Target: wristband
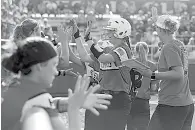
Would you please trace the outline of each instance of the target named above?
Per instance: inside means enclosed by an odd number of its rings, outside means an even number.
[[[101,48],[95,47],[95,44],[91,44],[93,45],[90,47],[90,49],[94,56],[95,57],[98,59],[100,55],[104,54],[103,53],[103,50]]]
[[[66,76],[66,71],[64,70],[59,70],[58,73],[57,77],[58,76]]]
[[[87,35],[86,34],[84,38],[86,43],[88,41],[91,40],[93,39],[90,37],[90,31]]]
[[[76,39],[80,37],[81,37],[80,34],[79,29],[77,27],[77,31],[74,35],[75,40]]]
[[[155,72],[152,72],[151,80],[152,79],[156,79]]]

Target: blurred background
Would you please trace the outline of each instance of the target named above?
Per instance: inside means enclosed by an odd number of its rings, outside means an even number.
[[[87,21],[89,20],[93,21],[93,28],[91,33],[93,37],[98,40],[101,38],[102,28],[107,22],[109,18],[114,17],[122,17],[126,19],[130,22],[132,26],[131,43],[133,48],[136,43],[140,41],[144,41],[148,44],[150,49],[148,58],[153,62],[157,62],[160,53],[159,48],[162,45],[155,29],[152,25],[151,16],[151,7],[156,6],[159,14],[169,14],[173,15],[180,20],[180,26],[178,31],[176,35],[177,38],[184,42],[184,43],[188,49],[189,55],[189,80],[191,92],[195,95],[195,35],[195,0],[1,0],[1,44],[3,44],[9,40],[16,25],[21,23],[24,19],[28,18],[32,18],[37,20],[40,24],[41,30],[48,36],[55,37],[58,31],[57,26],[61,24],[68,25],[70,19],[75,18],[81,31],[84,32],[87,25]],[[76,79],[68,76],[63,77],[59,77],[54,80],[53,87],[48,91],[54,96],[66,96],[68,88],[73,88],[76,81]],[[86,72],[82,68],[75,64],[71,63],[69,68],[73,68],[75,72],[78,72],[82,74]],[[157,97],[153,97],[150,101],[151,108],[151,113],[153,112],[157,103]],[[75,54],[77,54],[76,47],[73,40],[70,45]],[[1,67],[1,78],[5,77],[5,73]],[[193,130],[195,130],[195,120],[193,120]],[[66,116],[63,117],[67,118]]]
[[[126,19],[130,22],[132,26],[131,43],[133,49],[133,45],[140,41],[145,41],[149,45],[150,49],[148,58],[153,61],[157,63],[160,52],[159,54],[159,46],[162,45],[155,29],[152,25],[151,16],[151,7],[156,6],[159,14],[170,14],[175,16],[180,22],[180,26],[178,31],[176,35],[177,38],[184,42],[184,43],[188,49],[189,55],[189,66],[191,69],[190,77],[195,78],[195,0],[1,0],[1,44],[8,40],[12,34],[13,30],[17,24],[20,24],[24,19],[28,18],[32,18],[38,20],[41,28],[45,35],[56,37],[57,30],[57,26],[61,24],[68,25],[70,19],[75,18],[81,31],[84,32],[87,25],[87,21],[89,20],[93,21],[93,26],[92,33],[93,38],[98,40],[101,38],[102,28],[107,22],[109,18],[114,17],[122,17]],[[73,40],[70,44],[75,54],[77,54],[76,47]],[[195,81],[191,80],[190,83],[191,88],[195,91]],[[76,72],[81,70],[80,69],[73,65]]]
[[[16,24],[18,24],[22,21],[27,18],[33,18],[39,21],[42,31],[49,34],[57,32],[57,27],[59,24],[63,24],[67,25],[70,19],[74,18],[78,20],[78,25],[82,31],[86,28],[88,19],[93,21],[93,29],[92,33],[93,37],[99,39],[100,37],[102,26],[104,26],[110,17],[122,17],[126,19],[130,22],[132,26],[132,31],[131,42],[134,46],[134,44],[139,41],[145,41],[148,45],[157,46],[160,41],[157,34],[154,29],[151,25],[152,22],[150,18],[151,16],[151,7],[153,6],[157,7],[159,14],[173,14],[180,20],[181,24],[179,29],[176,35],[176,37],[183,41],[185,45],[195,45],[195,0],[131,0],[1,0],[1,39],[9,39]],[[150,55],[151,59],[155,61],[158,59],[158,55],[156,53],[158,49],[154,46],[150,51]],[[189,47],[189,52],[191,52],[195,49],[193,47]]]

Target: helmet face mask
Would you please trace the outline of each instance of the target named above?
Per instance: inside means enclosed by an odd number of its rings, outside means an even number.
[[[101,39],[104,40],[110,40],[116,37],[114,37],[115,31],[113,30],[107,30],[107,29],[103,31],[103,34],[101,34]]]

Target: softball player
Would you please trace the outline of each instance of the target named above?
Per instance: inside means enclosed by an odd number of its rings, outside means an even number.
[[[183,43],[179,40],[175,39],[174,34],[177,30],[179,26],[179,22],[173,17],[169,15],[165,15],[157,16],[157,12],[153,9],[153,17],[155,21],[156,30],[158,34],[160,39],[164,44],[162,48],[158,64],[158,72],[152,72],[150,69],[146,70],[136,69],[144,76],[153,79],[161,80],[160,84],[159,98],[158,104],[153,115],[149,124],[149,130],[191,130],[192,121],[194,112],[194,105],[192,96],[190,90],[189,86],[188,71],[188,56],[187,51]]]
[[[142,85],[141,87],[137,89],[137,94],[135,99],[132,103],[130,112],[127,123],[127,130],[147,130],[148,125],[150,120],[150,106],[149,102],[150,98],[150,92],[152,88],[151,88],[156,81],[151,81],[151,79],[147,77],[143,77],[142,81]],[[147,58],[149,50],[147,43],[143,42],[139,42],[135,45],[136,59],[147,66],[151,67],[150,68],[153,72],[157,70],[156,64],[148,60]]]
[[[125,129],[127,118],[130,110],[130,106],[131,102],[129,96],[129,89],[130,77],[128,68],[124,67],[125,68],[121,67],[121,62],[130,59],[132,55],[131,54],[129,38],[131,31],[131,26],[128,21],[122,18],[117,19],[110,19],[108,22],[108,26],[104,28],[106,32],[105,36],[107,36],[105,40],[109,40],[109,42],[113,44],[113,48],[107,53],[96,44],[95,45],[91,39],[88,44],[92,53],[97,60],[100,65],[99,80],[101,87],[99,93],[111,94],[113,97],[111,104],[106,111],[100,111],[100,116],[91,118],[88,120],[92,123],[87,123],[85,127],[86,130],[119,130]],[[80,35],[79,30],[77,27],[76,23],[74,23],[74,37],[77,44],[79,54],[81,59],[86,62],[94,62],[86,51],[82,43],[82,39]]]

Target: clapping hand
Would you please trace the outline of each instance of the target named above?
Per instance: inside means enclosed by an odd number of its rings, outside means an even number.
[[[73,35],[78,32],[76,31],[79,31],[79,29],[77,25],[77,23],[75,19],[71,19],[70,21],[70,25],[72,28],[72,35]]]
[[[81,108],[86,100],[88,96],[92,91],[92,88],[91,88],[87,90],[90,80],[89,82],[89,76],[88,78],[85,74],[83,77],[80,75],[79,75],[76,83],[74,93],[73,93],[71,89],[68,89],[68,98],[69,96],[68,103],[68,108],[71,112],[71,108],[72,109],[76,110]]]
[[[60,41],[64,41],[65,38],[68,42],[68,44],[71,39],[72,29],[72,27],[67,27],[67,29],[64,25],[60,25],[59,27],[58,25],[58,36]]]
[[[82,78],[82,76],[78,76],[78,79],[76,84],[75,87],[74,94],[71,89],[68,90],[69,94],[69,99],[68,101],[69,105],[69,109],[78,109],[82,107],[89,110],[96,115],[99,115],[99,113],[97,109],[107,109],[107,105],[111,104],[110,103],[108,100],[112,98],[112,96],[107,94],[95,94],[95,93],[100,87],[101,86],[97,85],[93,87],[91,87],[87,90],[90,80],[88,76],[84,75]]]
[[[85,32],[85,35],[87,35],[91,32],[92,26],[92,21],[88,21],[87,24],[87,28]]]

